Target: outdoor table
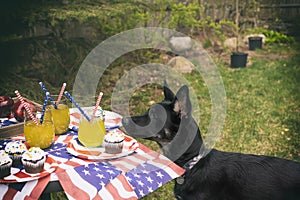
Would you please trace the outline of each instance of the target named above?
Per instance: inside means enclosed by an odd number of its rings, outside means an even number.
[[[97,160],[91,159],[83,159],[82,157],[71,154],[67,150],[68,145],[77,138],[77,131],[70,129],[64,134],[55,136],[53,144],[48,148],[43,150],[47,153],[47,161],[49,158],[48,174],[36,174],[26,179],[27,175],[23,170],[15,175],[17,181],[0,183],[0,199],[37,199],[42,195],[46,195],[51,192],[64,191],[69,199],[138,199],[154,191],[171,180],[180,176],[184,173],[183,169],[164,156],[135,141],[132,137],[132,141],[136,147],[132,153],[114,158]],[[6,143],[12,140],[26,140],[21,132],[20,135],[0,141],[0,149],[4,148]],[[76,127],[78,124],[78,116],[75,108],[71,114],[71,120],[70,127]]]

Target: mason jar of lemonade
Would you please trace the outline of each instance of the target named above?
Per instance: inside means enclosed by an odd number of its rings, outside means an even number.
[[[50,116],[51,116],[51,112],[50,109],[46,109],[45,113],[48,117],[44,119],[42,124],[40,123],[41,113],[41,109],[42,108],[38,107],[35,112],[31,113],[36,117],[38,124],[39,125],[36,125],[25,111],[24,122],[24,133],[25,139],[27,143],[30,147],[39,147],[43,149],[50,147],[54,140],[55,134],[54,130],[54,125]]]
[[[101,108],[98,108],[95,115],[93,119],[92,118],[93,112],[93,108],[85,108],[84,111],[89,117],[92,121],[88,121],[82,114],[80,117],[79,127],[78,132],[78,139],[83,146],[88,147],[100,147],[103,142],[106,131],[105,127],[104,122],[103,112]]]
[[[55,134],[58,135],[65,133],[68,130],[70,122],[70,117],[69,108],[67,104],[67,100],[63,95],[58,105],[56,110],[55,108],[52,104],[47,106],[47,108],[51,110],[51,115],[55,129]],[[56,100],[57,99],[57,95],[52,95],[52,98]],[[48,116],[45,117],[48,118]]]

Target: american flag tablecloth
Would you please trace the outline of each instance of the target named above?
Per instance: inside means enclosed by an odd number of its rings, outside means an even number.
[[[179,167],[162,155],[153,151],[141,144],[139,144],[139,148],[131,155],[112,160],[104,160],[100,162],[80,159],[68,154],[63,146],[75,137],[76,137],[76,132],[73,136],[70,134],[59,137],[54,146],[48,153],[54,158],[60,162],[57,172],[57,176],[69,199],[98,199],[138,199],[150,193],[171,180],[181,175],[185,171]]]
[[[112,199],[138,199],[152,192],[173,179],[178,177],[184,173],[184,170],[168,159],[164,156],[139,143],[139,148],[132,154],[117,159],[96,161],[90,160],[84,160],[76,157],[68,153],[66,149],[67,144],[72,140],[77,137],[77,132],[69,130],[66,134],[55,137],[55,141],[50,148],[45,149],[49,157],[57,161],[58,167],[55,172],[66,194],[69,199],[103,199],[107,200]],[[20,190],[14,189],[7,184],[0,184],[0,199],[37,199],[45,188],[53,176],[49,176],[23,183]],[[9,140],[0,141],[0,149],[4,147]],[[17,139],[24,140],[23,135],[12,139]]]

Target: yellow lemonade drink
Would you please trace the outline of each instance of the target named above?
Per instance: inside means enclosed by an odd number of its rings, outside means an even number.
[[[47,148],[51,145],[54,139],[55,134],[54,130],[54,126],[52,122],[53,121],[44,120],[43,124],[40,124],[36,125],[33,121],[29,120],[30,121],[26,121],[24,125],[24,133],[25,139],[29,146],[32,147],[38,147],[43,148],[41,149]]]
[[[55,109],[53,105],[49,105],[48,108],[50,108],[53,122],[54,124],[55,130],[55,134],[61,134],[65,133],[68,129],[70,122],[70,117],[69,108],[67,105],[63,104],[60,104],[56,107],[59,109]],[[49,117],[45,115],[45,118]]]
[[[89,147],[97,147],[102,145],[104,137],[106,133],[106,130],[104,124],[104,120],[102,119],[97,119],[97,118],[90,122],[85,119],[82,119],[79,124],[78,137],[79,140],[84,146]]]
[[[44,114],[44,121],[52,121],[52,117],[50,107],[48,106],[47,105],[46,110]]]

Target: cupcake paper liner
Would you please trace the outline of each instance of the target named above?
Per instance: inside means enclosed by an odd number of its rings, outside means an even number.
[[[12,161],[12,166],[15,167],[21,166],[22,165],[21,158],[22,160],[22,155],[9,155],[13,162]]]
[[[122,152],[123,146],[123,141],[119,142],[113,142],[115,143],[108,142],[104,140],[103,144],[105,148],[105,152],[111,154],[117,154]]]
[[[1,179],[10,175],[11,173],[12,162],[10,162],[6,164],[0,166],[0,177]]]
[[[45,155],[41,160],[36,161],[26,160],[22,159],[22,163],[24,167],[25,171],[25,172],[30,173],[40,173],[44,168],[44,164],[46,159]]]

